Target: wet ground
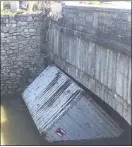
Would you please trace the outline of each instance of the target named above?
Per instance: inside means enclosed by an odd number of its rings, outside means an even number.
[[[21,96],[9,96],[8,98],[6,97],[2,98],[1,103],[1,141],[2,145],[40,145],[41,141],[41,139],[38,131],[24,103],[20,97]]]
[[[90,141],[85,140],[81,141],[74,141],[63,143],[65,142],[49,144],[48,143],[45,139],[41,137],[29,113],[24,102],[21,97],[22,96],[16,95],[8,95],[10,96],[2,97],[1,102],[1,145],[131,145],[131,135],[129,129],[130,128],[125,129],[124,127],[125,131],[119,138],[111,139],[96,140]]]

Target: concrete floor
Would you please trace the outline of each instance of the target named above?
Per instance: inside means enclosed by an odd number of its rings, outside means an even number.
[[[43,138],[40,135],[29,113],[24,102],[20,96],[18,95],[9,95],[11,96],[2,97],[1,102],[1,145],[49,145],[47,141]],[[111,139],[88,141],[85,140],[80,142],[76,141],[72,142],[60,143],[49,144],[52,145],[130,145],[131,143],[131,139],[130,133],[127,132],[124,134],[119,138],[115,139]]]
[[[4,145],[41,145],[41,139],[42,139],[31,117],[23,101],[20,97],[21,96],[9,96],[8,98],[6,97],[2,98],[1,103],[1,144]]]

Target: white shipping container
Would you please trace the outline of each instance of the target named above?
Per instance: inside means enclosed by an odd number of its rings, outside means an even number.
[[[50,142],[60,141],[79,140],[88,139],[86,140],[118,137],[122,134],[122,130],[119,126],[100,106],[81,88],[66,75],[59,69],[53,65],[46,68],[28,87],[23,94],[23,98],[38,129],[41,134]]]

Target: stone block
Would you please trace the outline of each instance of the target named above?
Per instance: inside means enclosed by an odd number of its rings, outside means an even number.
[[[10,19],[10,23],[12,24],[16,24],[18,22],[14,21],[16,20]]]
[[[4,38],[5,36],[5,34],[1,32],[1,38]]]
[[[29,29],[29,33],[32,33],[36,32],[36,29]]]
[[[18,26],[27,26],[29,24],[26,22],[18,22]]]
[[[16,73],[10,73],[10,77],[16,77]]]
[[[12,34],[16,32],[16,28],[15,30],[12,26],[12,28],[10,28],[9,33]]]
[[[9,31],[9,27],[1,27],[1,32],[7,33]]]
[[[17,37],[18,41],[25,41],[26,39],[26,37],[22,35],[18,35]]]
[[[27,19],[28,23],[29,22],[33,21],[32,15],[31,17],[30,15]]]
[[[24,29],[24,33],[28,33],[28,29]]]
[[[7,55],[10,54],[8,55],[13,54],[13,51],[11,50],[7,50]]]
[[[11,27],[15,28],[16,26],[17,28],[17,24],[12,24]]]

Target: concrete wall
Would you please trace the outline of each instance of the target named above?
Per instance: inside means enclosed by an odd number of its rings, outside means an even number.
[[[30,81],[34,79],[44,70],[46,62],[47,56],[48,56],[46,50],[47,48],[45,39],[46,37],[47,30],[46,19],[47,18],[40,14],[25,14],[21,15],[2,15],[1,18],[1,94],[7,94],[19,92],[24,90],[25,86],[27,86],[30,82]]]
[[[52,18],[51,18],[49,30],[49,47],[51,60],[57,65],[90,90],[98,96],[115,110],[131,125],[131,60],[131,11],[127,10],[96,8],[84,7],[64,6],[62,10],[62,18],[56,21]]]

